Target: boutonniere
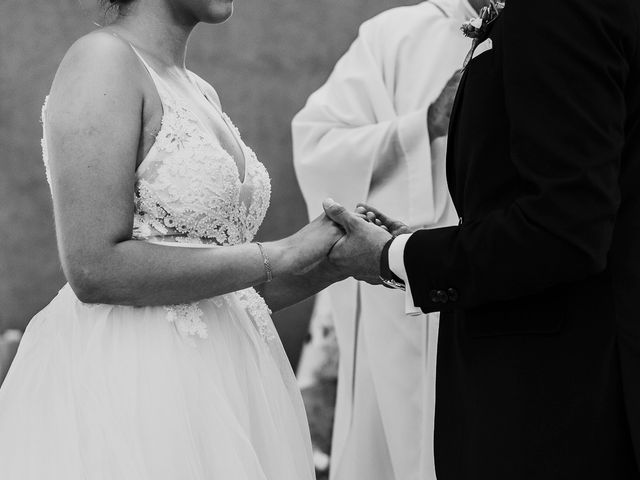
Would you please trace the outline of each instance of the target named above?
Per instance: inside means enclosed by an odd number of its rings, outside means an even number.
[[[484,7],[480,10],[479,17],[471,19],[464,23],[460,28],[465,36],[473,39],[472,45],[471,49],[464,62],[464,69],[472,57],[476,47],[488,37],[489,33],[489,28],[494,21],[498,18],[505,6],[505,1],[500,1],[490,0],[488,5]]]
[[[471,19],[462,25],[461,29],[464,35],[470,38],[477,39],[481,38],[487,35],[489,26],[495,21],[505,7],[505,2],[490,0],[489,5],[483,7],[480,11],[479,17]]]

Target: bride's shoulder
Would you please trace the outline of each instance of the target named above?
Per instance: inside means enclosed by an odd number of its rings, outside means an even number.
[[[138,62],[132,49],[128,43],[119,37],[103,29],[100,29],[83,36],[74,42],[68,50],[61,63],[61,67],[73,65],[95,67],[106,64],[111,68],[125,69]]]
[[[107,88],[110,92],[125,91],[136,94],[141,94],[143,90],[142,86],[144,71],[129,44],[123,40],[103,30],[97,30],[78,39],[67,51],[58,68],[50,91],[53,97],[65,97],[71,95],[77,96],[87,92],[93,92],[97,94]]]

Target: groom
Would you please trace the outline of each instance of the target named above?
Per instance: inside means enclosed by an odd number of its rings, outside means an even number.
[[[369,223],[332,201],[325,201],[326,213],[348,232],[330,254],[335,265],[359,279],[405,285],[409,303],[427,312],[442,311],[438,362],[435,447],[438,480],[609,479],[640,479],[640,125],[640,2],[636,0],[509,0],[505,8],[498,8],[471,32],[479,37],[465,72],[451,118],[448,154],[448,183],[460,217],[459,226],[407,233],[405,227],[366,206]],[[374,224],[385,225],[396,238]]]

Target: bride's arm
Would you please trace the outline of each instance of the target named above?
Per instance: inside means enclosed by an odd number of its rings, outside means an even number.
[[[281,275],[276,278],[271,282],[262,284],[258,289],[264,298],[267,304],[272,311],[277,311],[301,301],[315,294],[334,283],[343,280],[348,277],[339,272],[327,259],[323,259],[311,267],[303,274],[290,273]]]
[[[135,170],[145,113],[144,102],[153,99],[154,90],[143,68],[126,45],[107,34],[92,34],[76,43],[63,60],[52,89],[46,121],[51,178],[59,248],[64,272],[75,293],[84,302],[135,305],[177,304],[214,296],[261,284],[267,279],[260,249],[254,244],[204,249],[168,247],[131,240]],[[275,281],[301,271],[323,258],[341,233],[328,219],[320,218],[291,237],[264,245],[272,267]]]

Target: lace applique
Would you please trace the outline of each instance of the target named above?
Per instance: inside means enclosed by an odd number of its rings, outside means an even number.
[[[219,245],[234,245],[252,240],[264,218],[269,205],[271,190],[270,181],[267,171],[250,149],[246,159],[245,185],[240,182],[238,167],[229,153],[218,143],[208,140],[199,127],[197,118],[187,109],[177,104],[171,99],[163,98],[165,109],[162,123],[153,148],[160,154],[150,161],[136,183],[135,202],[134,238],[149,238],[153,236],[171,236],[173,240],[194,243],[215,243]],[[243,185],[252,192],[247,205],[241,200]],[[225,119],[234,132],[238,131],[225,114]]]
[[[199,306],[195,303],[191,304],[185,304],[168,306],[164,307],[167,312],[167,317],[168,321],[174,324],[179,332],[184,337],[196,336],[203,339],[207,338],[208,334],[206,325],[202,319],[203,313]]]
[[[133,221],[133,229],[132,238],[141,239],[146,238],[150,238],[154,235],[153,222],[153,218],[143,214],[135,214]]]
[[[164,216],[168,214],[158,203],[153,201],[151,190],[146,181],[143,180],[138,182],[137,193],[135,200],[135,206],[136,214],[134,217],[134,238],[147,238],[155,231],[165,235],[169,233],[167,226],[163,220]]]
[[[177,104],[171,97],[162,94],[162,101],[164,112],[161,121],[160,129],[157,133],[155,143],[156,147],[166,152],[171,153],[186,149],[195,142],[202,146],[208,143],[200,128],[198,128],[198,119],[185,107]]]
[[[245,228],[250,234],[245,240],[249,242],[252,241],[263,221],[266,215],[270,203],[271,193],[271,185],[269,176],[267,171],[263,164],[258,161],[254,152],[249,149],[250,154],[250,158],[252,158],[255,170],[254,176],[255,187],[250,205],[246,214],[245,221]]]
[[[213,297],[211,300],[217,308],[222,308],[226,303],[227,298],[223,295],[221,296]]]
[[[220,110],[220,114],[223,118],[223,119],[229,127],[238,138],[241,138],[241,134],[239,130],[228,115],[224,112]]]
[[[268,343],[274,340],[277,336],[272,324],[271,317],[271,311],[262,297],[252,288],[247,289],[236,292],[237,297],[240,303],[250,316],[263,340]]]

